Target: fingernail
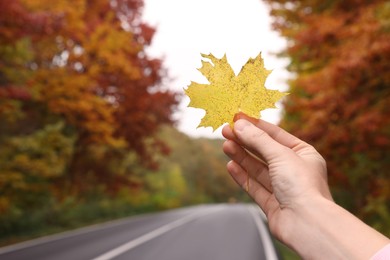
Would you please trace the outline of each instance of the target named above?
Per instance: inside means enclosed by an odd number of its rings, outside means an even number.
[[[234,125],[234,129],[238,131],[243,131],[244,129],[245,128],[249,126],[251,124],[246,120],[241,119],[237,121],[236,121]]]
[[[239,120],[239,118],[240,120],[242,116],[242,112],[239,112],[235,114],[233,120],[233,122],[235,122]]]

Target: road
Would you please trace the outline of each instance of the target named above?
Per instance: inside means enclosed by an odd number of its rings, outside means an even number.
[[[218,204],[214,205],[203,205],[167,211],[160,213],[142,215],[98,225],[26,242],[7,247],[0,248],[0,260],[23,260],[27,259],[42,260],[153,260],[201,260],[205,259],[216,260],[271,260],[278,259],[267,229],[262,220],[260,211],[255,206],[246,204]]]

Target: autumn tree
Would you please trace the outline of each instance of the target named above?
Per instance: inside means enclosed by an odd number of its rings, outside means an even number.
[[[192,138],[180,132],[176,129],[168,126],[163,128],[160,134],[163,139],[168,143],[171,148],[171,153],[161,159],[162,171],[165,167],[174,168],[179,168],[187,184],[187,193],[182,196],[182,200],[184,204],[189,204],[213,202],[225,202],[230,199],[244,201],[248,199],[245,193],[234,181],[226,172],[226,165],[228,159],[221,149],[223,139]]]
[[[331,1],[309,0],[264,0],[269,4],[274,21],[274,26],[288,41],[287,49],[282,54],[290,58],[291,62],[288,68],[294,76],[290,83],[290,93],[284,104],[285,114],[281,124],[289,131],[315,146],[326,159],[328,164],[330,179],[336,199],[345,206],[374,226],[390,235],[390,180],[389,176],[390,160],[390,3],[384,0],[367,1],[361,0]]]
[[[137,185],[132,179],[131,165],[135,162],[127,159],[133,153],[144,166],[155,167],[151,153],[166,152],[167,148],[156,136],[160,125],[173,123],[171,115],[178,101],[178,95],[163,88],[162,79],[167,75],[161,60],[149,57],[146,51],[153,37],[154,29],[141,20],[143,0],[77,0],[73,1],[27,0],[0,0],[0,145],[2,149],[0,156],[0,211],[8,208],[11,194],[46,189],[57,197],[80,194],[98,186],[107,191],[114,191],[124,185]],[[38,182],[46,185],[32,188]]]

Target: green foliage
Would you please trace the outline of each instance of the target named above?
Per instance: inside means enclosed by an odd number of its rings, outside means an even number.
[[[76,196],[90,191],[86,184],[92,186],[104,186],[110,192],[116,192],[120,185],[128,185],[131,181],[132,170],[126,167],[119,170],[111,166],[126,159],[127,154],[136,154],[138,160],[149,167],[155,166],[151,155],[164,149],[164,143],[156,139],[156,135],[161,125],[173,123],[171,115],[177,103],[176,94],[162,89],[162,78],[166,75],[161,60],[150,58],[145,51],[153,36],[155,30],[140,20],[143,0],[120,1],[114,6],[107,0],[88,1],[84,0],[72,2],[61,0],[55,1],[37,0],[27,1],[23,0],[7,1],[1,0],[0,23],[0,139],[28,136],[37,137],[31,134],[42,130],[56,122],[62,122],[67,135],[74,135],[76,139],[70,145],[69,149],[73,150],[72,158],[65,157],[67,165],[63,166],[61,161],[58,167],[66,167],[67,173],[57,182],[48,181],[57,199],[63,199],[60,189],[64,188]],[[9,154],[22,165],[35,166],[29,169],[44,178],[57,174],[57,169],[43,161],[32,164],[31,159],[22,156]],[[160,149],[152,152],[148,150],[149,140],[153,140]],[[12,146],[22,146],[22,141]],[[53,170],[49,173],[45,168]]]
[[[274,240],[275,246],[276,244],[276,249],[277,249],[279,254],[283,260],[299,260],[301,259],[298,254],[297,254],[293,251],[280,242],[276,240]]]
[[[129,204],[129,201],[121,197],[115,199],[104,197],[96,197],[84,201],[73,197],[69,197],[65,200],[60,202],[49,199],[43,203],[39,210],[29,210],[17,209],[13,205],[6,215],[0,215],[0,244],[6,244],[35,237],[41,236],[89,225],[100,222],[129,216],[131,215],[143,213],[155,210],[151,204],[137,205]]]
[[[247,200],[246,192],[243,192],[226,172],[226,165],[228,159],[221,149],[223,140],[219,139],[207,139],[205,138],[193,139],[179,132],[173,128],[167,127],[162,129],[161,138],[167,142],[171,148],[171,152],[169,156],[162,159],[161,166],[174,164],[178,164],[188,185],[189,193],[190,194],[189,203],[200,202],[225,202],[230,199],[235,200]]]
[[[160,170],[152,173],[149,173],[146,177],[145,184],[145,188],[149,194],[148,195],[150,201],[157,209],[161,209],[174,208],[183,205],[183,202],[188,196],[187,184],[184,178],[179,166],[175,164],[170,165],[163,165],[164,170]]]
[[[387,205],[388,201],[389,200],[385,197],[379,197],[369,196],[367,200],[369,201],[363,209],[364,215],[366,216],[367,222],[373,225],[373,227],[381,231],[386,234],[390,234],[390,212]]]
[[[226,172],[227,158],[221,150],[223,140],[217,139],[195,139],[191,138],[172,127],[164,127],[160,133],[159,138],[165,140],[170,150],[169,155],[156,154],[154,159],[159,165],[158,170],[152,170],[139,164],[136,154],[126,152],[120,149],[116,151],[117,160],[110,160],[108,164],[100,163],[108,155],[106,146],[98,146],[91,150],[91,162],[101,167],[106,167],[115,172],[106,179],[107,182],[120,180],[130,184],[126,187],[119,185],[115,193],[105,185],[88,186],[82,196],[73,194],[67,185],[55,191],[50,190],[53,182],[66,183],[66,179],[71,177],[66,167],[66,161],[75,150],[67,150],[76,139],[74,136],[66,136],[63,123],[58,123],[37,132],[30,136],[24,137],[23,141],[16,139],[17,144],[23,143],[28,149],[23,151],[30,159],[29,164],[35,164],[33,158],[47,161],[43,164],[54,169],[46,171],[51,174],[49,178],[35,179],[36,185],[40,185],[38,190],[11,189],[0,197],[0,204],[5,210],[0,217],[0,242],[8,243],[14,239],[21,239],[73,228],[100,221],[128,216],[134,214],[178,207],[201,203],[206,203],[236,201],[249,201],[248,196],[238,186]],[[93,177],[85,173],[84,180],[94,182]],[[3,150],[0,156],[17,153]],[[10,159],[7,167],[16,167]],[[21,149],[21,145],[16,145],[12,149]],[[125,173],[129,170],[133,173],[129,176]],[[12,144],[15,139],[6,139]],[[52,196],[53,192],[60,195],[56,197]],[[1,162],[5,165],[6,160],[2,158]],[[24,179],[27,174],[20,174]],[[34,158],[32,154],[40,155]],[[51,164],[58,162],[58,166]]]
[[[76,222],[84,215],[76,213],[91,205],[99,204],[94,210],[84,212],[85,217],[90,215],[90,219],[98,218],[101,211],[112,209],[117,203],[124,208],[126,204],[141,208],[132,198],[150,198],[151,194],[145,191],[146,177],[158,164],[151,159],[157,154],[165,154],[166,144],[158,139],[157,134],[161,125],[174,123],[171,116],[178,101],[176,92],[166,91],[161,82],[166,73],[161,60],[151,58],[145,51],[153,37],[154,29],[141,21],[142,0],[116,1],[115,6],[108,0],[51,1],[47,0],[0,0],[0,195],[1,235],[8,236],[14,232],[27,232],[35,227],[42,228],[53,215],[58,222],[47,224],[53,226]],[[180,174],[175,170],[166,172],[175,187],[184,186],[179,181]],[[99,205],[101,197],[111,198],[105,204]],[[123,189],[131,189],[130,194],[124,193]],[[180,205],[180,201],[168,206]],[[147,203],[152,209],[154,204]],[[68,208],[70,200],[73,204]]]
[[[0,45],[0,56],[2,59],[2,64],[1,68],[2,76],[14,84],[18,85],[20,84],[24,84],[26,80],[32,73],[25,65],[30,63],[33,59],[33,54],[32,50],[31,41],[29,38],[21,38],[12,44],[8,44]],[[19,68],[16,71],[15,68]]]
[[[178,102],[178,94],[170,91],[162,84],[166,75],[162,60],[150,58],[146,51],[154,35],[154,29],[141,21],[142,0],[116,1],[115,6],[108,0],[87,1],[47,0],[0,0],[0,219],[0,239],[5,240],[15,236],[26,236],[84,225],[91,222],[120,217],[135,213],[205,202],[218,202],[246,197],[227,174],[225,169],[226,159],[221,149],[222,140],[192,139],[169,126],[173,124],[172,114]]]
[[[43,129],[36,131],[29,135],[20,136],[4,137],[0,140],[0,145],[2,148],[0,151],[0,212],[6,212],[12,204],[14,208],[33,208],[42,204],[42,200],[45,201],[47,197],[51,196],[51,182],[66,174],[67,167],[73,155],[73,145],[75,141],[75,136],[67,136],[64,132],[64,126],[63,121],[55,124],[46,126]]]

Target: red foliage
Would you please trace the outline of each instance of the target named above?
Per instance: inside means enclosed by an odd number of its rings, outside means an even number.
[[[59,1],[39,0],[0,0],[0,52],[2,56],[0,62],[0,112],[3,106],[11,106],[5,101],[16,100],[20,103],[12,113],[23,112],[25,116],[17,117],[17,122],[0,135],[12,136],[20,133],[19,129],[23,126],[31,133],[54,121],[66,121],[66,134],[74,134],[77,138],[74,149],[74,157],[67,168],[69,172],[65,178],[58,181],[59,185],[70,182],[76,191],[86,189],[85,181],[101,183],[113,189],[117,186],[131,184],[132,169],[120,168],[129,153],[136,153],[143,164],[156,168],[153,158],[157,152],[167,153],[167,148],[156,136],[161,125],[174,123],[171,115],[178,102],[176,93],[164,90],[161,83],[166,74],[161,60],[150,58],[145,51],[145,47],[150,44],[154,34],[155,29],[141,22],[142,0],[119,0],[115,1],[101,0]],[[119,162],[116,170],[112,165],[115,161]],[[27,115],[34,115],[34,124]],[[0,113],[0,125],[3,119]]]
[[[362,1],[358,0],[342,1],[321,1],[313,0],[289,1],[267,0],[270,4],[275,21],[274,27],[289,40],[289,46],[284,53],[292,59],[288,69],[298,75],[291,82],[291,94],[287,98],[285,104],[286,115],[282,122],[282,126],[315,146],[326,159],[328,163],[330,178],[337,198],[344,202],[346,206],[363,216],[363,210],[369,198],[381,198],[389,202],[389,187],[378,192],[377,186],[378,180],[389,179],[388,170],[390,166],[390,77],[390,29],[389,25],[390,7],[387,1]],[[336,194],[345,194],[351,192],[348,200]]]

